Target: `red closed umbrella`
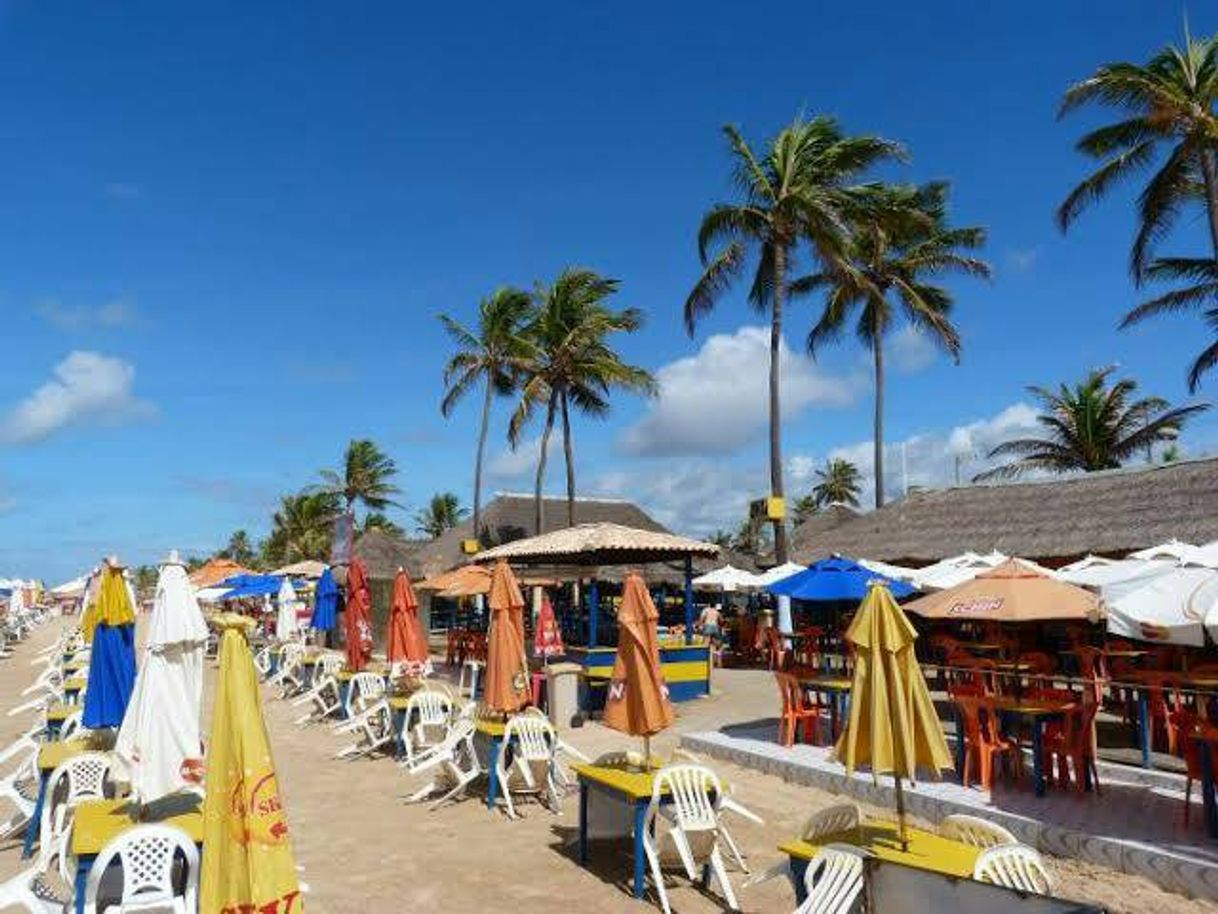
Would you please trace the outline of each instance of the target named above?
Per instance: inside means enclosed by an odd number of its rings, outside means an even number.
[[[552,605],[548,599],[544,599],[536,621],[534,636],[534,653],[544,658],[563,654],[565,650],[561,634]]]
[[[354,558],[349,566],[346,585],[345,624],[347,664],[352,671],[361,671],[371,657],[373,646],[371,619],[371,597],[365,564],[361,558]]]
[[[429,650],[418,616],[418,601],[408,574],[403,568],[399,568],[395,577],[389,620],[387,644],[387,655],[390,663],[405,663],[421,670],[430,670]]]

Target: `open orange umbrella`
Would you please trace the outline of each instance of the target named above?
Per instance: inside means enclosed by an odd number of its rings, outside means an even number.
[[[365,563],[361,558],[354,558],[349,566],[346,584],[345,623],[347,664],[352,671],[361,671],[371,657],[373,645],[371,621],[371,597]]]
[[[675,717],[667,687],[662,676],[656,627],[659,615],[641,575],[632,572],[625,580],[621,604],[618,614],[619,638],[615,662],[607,695],[603,721],[606,726],[634,736],[644,736],[644,757],[650,759],[649,745],[650,737],[671,725]]]
[[[928,618],[947,619],[955,621],[1032,622],[1051,620],[1092,620],[1098,617],[1101,603],[1096,595],[1082,588],[1058,579],[1037,566],[1019,559],[1008,559],[1004,563],[952,588],[924,596],[905,605],[905,610]]]
[[[390,663],[406,663],[425,670],[430,670],[429,649],[418,618],[418,602],[408,574],[400,567],[395,576],[388,629],[387,656]]]
[[[506,714],[516,712],[529,701],[529,673],[525,653],[523,630],[524,599],[514,575],[507,563],[500,560],[493,570],[488,600],[491,613],[490,635],[488,646],[484,702],[489,709]]]

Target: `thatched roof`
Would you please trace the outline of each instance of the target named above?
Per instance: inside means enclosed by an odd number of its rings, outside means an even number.
[[[233,560],[225,558],[213,557],[193,572],[188,575],[189,582],[198,589],[206,588],[239,574],[251,574],[255,573]]]
[[[303,560],[273,570],[271,574],[282,576],[302,577],[309,579],[319,579],[328,566],[324,562],[316,560]]]
[[[367,566],[369,578],[378,579],[390,579],[394,577],[399,567],[404,567],[413,579],[423,578],[422,567],[418,557],[420,549],[429,543],[425,541],[403,540],[377,529],[371,529],[361,534],[355,541],[353,547],[354,554],[363,559]]]
[[[814,541],[816,537],[829,533],[861,517],[862,511],[841,503],[834,503],[814,515],[794,529],[792,537],[792,551],[798,555],[804,543]]]
[[[491,548],[478,554],[474,561],[483,562],[506,559],[512,562],[597,567],[603,565],[628,565],[671,561],[689,556],[716,558],[720,551],[718,546],[663,532],[633,528],[613,523],[587,523]]]
[[[482,532],[481,541],[484,546],[495,546],[532,536],[534,532],[534,501],[531,495],[500,493],[483,506],[481,520]],[[598,498],[577,498],[573,507],[576,524],[610,522],[641,530],[664,531],[663,527],[635,504],[622,500]],[[420,546],[417,559],[425,576],[433,576],[469,561],[469,557],[462,550],[462,541],[475,538],[472,519],[467,519],[437,538]],[[544,501],[544,533],[567,527],[566,498],[546,497]]]
[[[1122,555],[1173,538],[1201,544],[1218,538],[1218,457],[1150,467],[1107,471],[1053,479],[974,485],[915,492],[882,508],[827,529],[807,528],[820,520],[815,517],[795,531],[795,559],[806,564],[836,553],[903,564],[923,564],[968,551],[987,552],[992,550],[1054,564],[1088,554]]]

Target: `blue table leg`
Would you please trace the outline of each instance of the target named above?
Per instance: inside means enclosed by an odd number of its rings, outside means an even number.
[[[1046,789],[1045,776],[1043,768],[1043,734],[1044,722],[1042,718],[1038,717],[1033,720],[1032,736],[1033,740],[1033,774],[1035,794],[1039,797],[1044,795]]]
[[[1211,838],[1218,838],[1218,804],[1215,800],[1214,791],[1214,776],[1212,752],[1210,743],[1205,740],[1199,740],[1198,745],[1201,774],[1201,785],[1204,813],[1208,831]]]
[[[589,787],[587,782],[581,780],[580,784],[579,807],[579,858],[581,866],[586,866],[588,858],[588,824],[587,820]]]
[[[802,858],[790,857],[789,861],[791,877],[796,898],[797,905],[802,905],[807,897],[805,882],[806,872],[810,861]]]
[[[1148,698],[1146,690],[1138,689],[1138,698],[1139,730],[1140,735],[1143,767],[1151,768],[1152,735],[1149,718]]]
[[[395,757],[399,759],[404,758],[406,754],[405,739],[405,731],[407,723],[406,716],[406,709],[402,708],[395,711],[394,718],[394,723],[396,734],[396,753]]]
[[[50,772],[39,771],[39,790],[34,809],[27,827],[23,847],[23,858],[27,859],[32,856],[34,843],[38,839],[40,828],[40,821],[45,799]]]
[[[501,738],[491,738],[488,756],[488,783],[486,804],[489,810],[494,808],[499,788],[497,770],[498,757],[501,750]]]
[[[953,713],[955,728],[955,760],[957,773],[960,778],[963,778],[965,759],[965,747],[963,718],[956,706],[953,703]]]
[[[647,827],[646,820],[646,810],[649,803],[642,801],[636,801],[634,805],[634,854],[633,893],[636,898],[644,898],[645,888],[645,853],[643,841],[644,831]]]
[[[85,914],[85,900],[88,875],[95,859],[95,855],[82,855],[77,858],[77,866],[75,876],[74,903],[76,914]]]

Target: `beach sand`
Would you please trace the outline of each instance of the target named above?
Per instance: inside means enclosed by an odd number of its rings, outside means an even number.
[[[265,692],[268,724],[297,858],[309,887],[307,910],[319,912],[528,910],[531,914],[657,911],[654,895],[638,902],[629,895],[629,845],[593,845],[592,867],[584,869],[577,863],[578,800],[573,794],[565,799],[561,816],[554,816],[536,803],[526,803],[516,822],[472,798],[435,812],[403,803],[401,797],[420,784],[387,758],[350,762],[333,760],[333,753],[348,741],[323,727],[298,728],[291,722],[300,712]],[[839,800],[831,794],[717,761],[712,766],[733,786],[736,798],[766,820],[764,827],[736,818],[732,829],[756,873],[782,860],[776,845],[794,835],[804,817]],[[1049,858],[1060,896],[1098,903],[1119,914],[1218,912],[1218,905],[1166,893],[1144,879],[1077,862]],[[656,738],[652,751],[666,757],[676,745],[676,732],[706,728],[720,721],[740,718],[742,707],[755,707],[757,717],[772,714],[772,683],[764,672],[717,671],[716,696],[680,706],[677,730]],[[28,659],[54,638],[61,622],[46,625],[0,666],[0,713],[13,706],[35,672]],[[787,912],[795,908],[791,886],[782,878],[746,890],[743,876],[733,872],[733,881],[744,912]],[[707,894],[675,875],[667,882],[673,910],[682,914],[727,910],[716,893]],[[592,722],[565,735],[571,743],[589,755],[639,744]],[[0,846],[0,880],[21,868],[19,843]],[[0,747],[29,725],[29,718],[0,716]],[[208,663],[209,699],[215,664]],[[866,809],[867,814],[892,815],[890,810]]]

